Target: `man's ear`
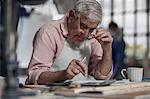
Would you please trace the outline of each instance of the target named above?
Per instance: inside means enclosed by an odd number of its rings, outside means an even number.
[[[75,11],[74,10],[70,10],[69,15],[69,17],[72,17],[70,18],[75,17]]]

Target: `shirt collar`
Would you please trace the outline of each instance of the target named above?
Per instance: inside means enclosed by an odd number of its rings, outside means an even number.
[[[60,24],[60,29],[64,37],[67,37],[68,33],[67,22],[68,14],[67,14],[59,21],[61,21]]]

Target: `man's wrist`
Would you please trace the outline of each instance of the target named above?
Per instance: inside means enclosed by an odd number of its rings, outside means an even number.
[[[108,46],[103,48],[103,52],[109,54],[107,53],[112,53],[112,46]]]
[[[70,78],[67,72],[67,69],[63,71],[64,77],[65,80],[71,79]]]
[[[109,43],[105,45],[102,45],[102,48],[108,50],[106,49],[111,49],[112,47],[112,43]]]

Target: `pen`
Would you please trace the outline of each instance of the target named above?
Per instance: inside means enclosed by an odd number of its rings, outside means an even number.
[[[85,72],[85,77],[88,78],[88,66]],[[87,58],[85,57],[84,57],[81,62],[85,63]]]
[[[85,57],[80,61],[84,63],[86,62],[86,57]]]

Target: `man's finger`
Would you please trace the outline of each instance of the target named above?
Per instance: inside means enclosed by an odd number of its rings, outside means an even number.
[[[81,72],[84,76],[87,70],[87,65],[86,65],[80,61],[78,61],[76,62],[79,67],[80,65],[80,67],[82,71],[83,72]]]
[[[84,75],[85,75],[85,73],[83,69],[79,66],[77,67],[80,72]]]
[[[80,73],[80,70],[76,68],[75,68],[73,69],[72,70],[75,75],[76,75]]]
[[[108,38],[102,38],[101,40],[104,42],[111,42],[111,39],[107,37]]]
[[[71,69],[68,69],[67,73],[68,71],[68,79],[72,79],[75,75]]]

